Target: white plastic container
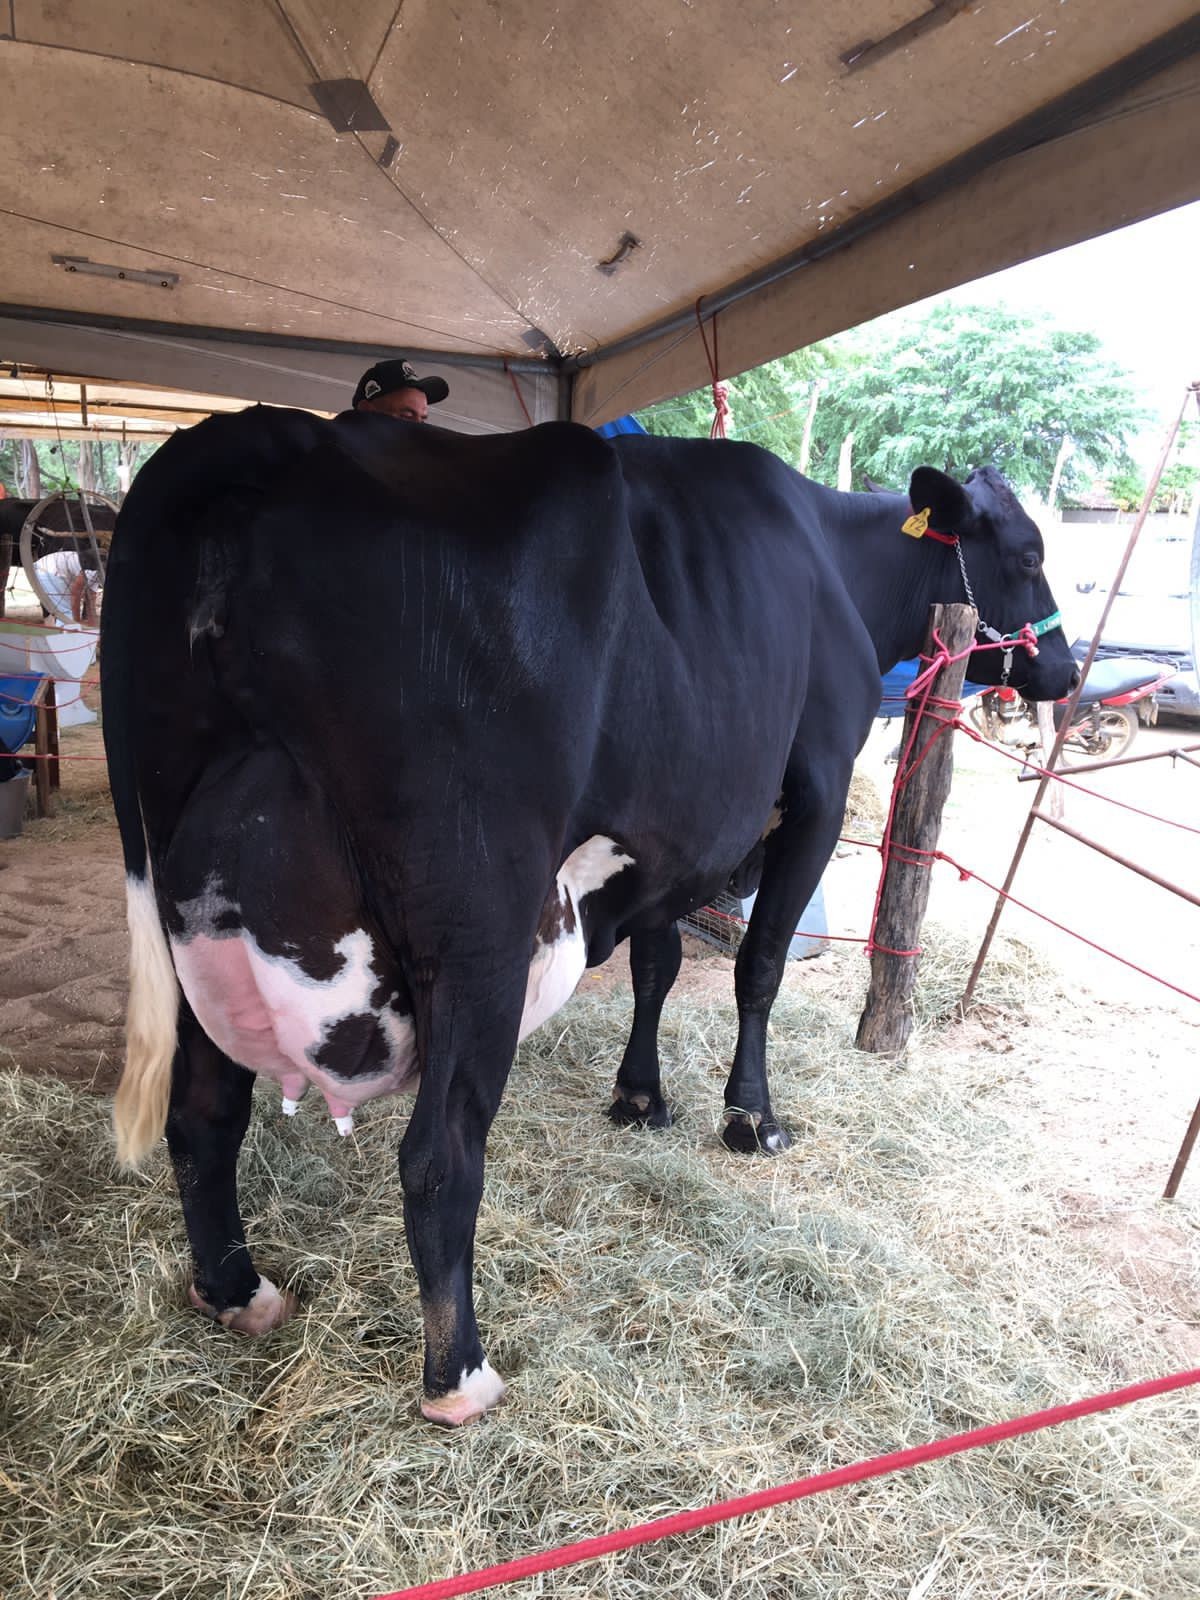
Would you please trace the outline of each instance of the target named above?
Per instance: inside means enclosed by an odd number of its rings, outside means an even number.
[[[35,673],[54,678],[59,727],[65,728],[97,721],[96,714],[84,703],[79,680],[87,676],[95,658],[99,637],[99,630],[74,623],[60,625],[27,623],[0,619],[0,675]]]

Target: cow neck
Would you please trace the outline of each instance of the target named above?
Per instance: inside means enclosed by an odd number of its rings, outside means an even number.
[[[839,493],[835,552],[847,587],[874,643],[881,672],[889,671],[901,660],[917,655],[924,643],[930,605],[960,598],[961,581],[952,545],[901,534],[901,524],[912,512],[906,497]]]

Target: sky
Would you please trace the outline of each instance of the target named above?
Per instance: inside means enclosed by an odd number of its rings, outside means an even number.
[[[1168,426],[1178,412],[1188,382],[1200,380],[1200,206],[1198,202],[975,281],[936,298],[940,302],[1001,304],[1021,311],[1047,310],[1063,328],[1093,332],[1102,339],[1106,351],[1133,375],[1158,419],[1138,440],[1133,453],[1145,470],[1153,464]]]

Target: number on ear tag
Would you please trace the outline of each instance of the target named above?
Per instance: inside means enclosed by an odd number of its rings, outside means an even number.
[[[931,507],[925,507],[919,512],[914,512],[902,525],[901,532],[915,538],[921,538],[927,530],[931,513]]]

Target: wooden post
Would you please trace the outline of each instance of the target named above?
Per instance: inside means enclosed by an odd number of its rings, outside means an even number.
[[[881,1053],[900,1053],[912,1028],[911,1000],[919,957],[884,953],[916,949],[929,895],[931,859],[913,853],[934,851],[940,835],[943,809],[950,790],[953,763],[952,734],[943,724],[947,713],[931,705],[930,713],[921,716],[917,700],[908,703],[901,743],[902,755],[895,780],[897,793],[892,822],[892,850],[886,868],[874,937],[878,947],[871,955],[871,980],[856,1039],[859,1048]],[[967,650],[975,635],[977,616],[970,606],[957,604],[932,606],[924,654],[933,654],[932,630],[936,629],[951,656]],[[934,680],[930,700],[959,701],[967,663],[965,657],[943,667]],[[911,763],[925,752],[918,766]]]
[[[47,726],[47,748],[50,759],[46,763],[49,769],[50,789],[57,791],[60,787],[60,757],[59,726],[56,682],[52,677],[47,679],[45,701],[45,718]]]
[[[35,709],[35,760],[34,783],[37,818],[45,818],[54,815],[52,791],[59,788],[59,736],[54,679],[45,676],[38,684],[33,697]]]

